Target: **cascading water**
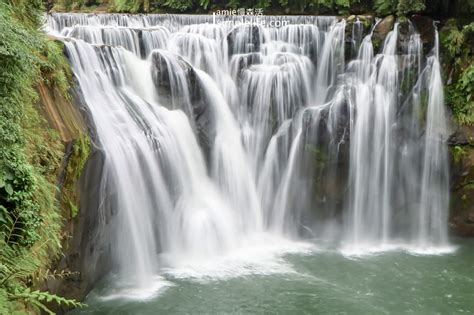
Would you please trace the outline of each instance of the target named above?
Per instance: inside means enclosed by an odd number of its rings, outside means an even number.
[[[48,32],[64,38],[68,56],[96,130],[100,148],[106,156],[102,184],[102,207],[111,207],[117,215],[115,253],[120,276],[144,288],[160,269],[193,264],[255,243],[272,244],[301,237],[328,238],[339,243],[350,253],[362,253],[379,247],[400,246],[422,250],[447,245],[448,169],[445,116],[437,44],[428,56],[424,56],[420,37],[410,24],[402,40],[398,23],[387,36],[379,54],[374,49],[371,32],[364,34],[364,27],[359,20],[352,24],[352,39],[346,40],[348,23],[333,17],[285,17],[289,23],[279,28],[252,25],[212,24],[212,16],[52,14],[48,18]]]
[[[448,154],[445,142],[448,134],[444,104],[443,85],[440,72],[440,66],[437,55],[438,47],[438,35],[436,32],[435,50],[436,54],[428,59],[428,65],[427,69],[429,77],[429,82],[427,87],[430,92],[428,98],[428,106],[425,124],[426,124],[424,151],[422,156],[423,161],[420,202],[418,211],[419,213],[416,230],[418,230],[417,242],[422,245],[434,243],[439,244],[447,244],[447,214],[446,210],[449,205],[449,183]]]
[[[352,227],[353,239],[355,244],[361,244],[361,242],[377,240],[385,243],[390,237],[390,220],[392,203],[391,198],[393,191],[392,187],[394,183],[393,164],[394,152],[393,135],[394,121],[399,87],[397,58],[396,51],[397,47],[398,25],[395,24],[394,30],[389,33],[385,42],[382,53],[373,60],[377,67],[372,67],[370,57],[362,56],[358,71],[373,68],[374,73],[370,74],[368,80],[364,74],[354,77],[355,108],[357,112],[357,117],[352,135],[351,152],[351,196],[348,203],[353,222]],[[366,47],[362,47],[362,54],[367,54]],[[370,48],[371,43],[366,43]]]

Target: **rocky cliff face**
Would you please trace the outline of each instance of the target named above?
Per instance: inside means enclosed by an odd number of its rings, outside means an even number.
[[[105,224],[101,219],[101,215],[96,210],[100,201],[97,196],[100,188],[100,182],[103,159],[101,152],[96,147],[94,143],[94,129],[82,104],[81,94],[75,83],[71,82],[72,86],[69,97],[65,96],[55,87],[40,83],[37,88],[39,99],[36,106],[48,122],[50,127],[58,131],[64,149],[64,153],[61,165],[57,175],[58,192],[56,198],[61,205],[63,222],[62,257],[58,260],[53,262],[51,269],[56,276],[47,279],[42,287],[53,293],[78,300],[82,300],[95,283],[108,271],[103,269],[109,266],[107,250],[104,234],[106,230]],[[50,307],[60,313],[66,312],[67,308],[50,305]],[[109,215],[104,214],[105,221]]]

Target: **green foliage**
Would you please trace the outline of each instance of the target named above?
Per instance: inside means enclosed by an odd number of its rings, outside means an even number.
[[[265,9],[271,6],[272,2],[271,0],[258,0],[257,5],[256,3],[256,8],[260,8]]]
[[[84,4],[84,1],[82,0],[75,1],[71,0],[65,0],[57,2],[59,3],[59,8],[63,9],[67,11],[80,9],[83,8]]]
[[[45,303],[54,303],[76,307],[84,307],[85,305],[74,300],[63,298],[47,292],[36,290],[33,291],[28,287],[34,280],[32,276],[41,264],[40,260],[35,256],[35,252],[29,251],[10,242],[6,241],[2,237],[0,240],[0,314],[10,314],[16,312],[27,313],[36,309],[49,314],[54,314]],[[5,234],[0,234],[5,237]]]
[[[76,193],[74,184],[75,182],[82,172],[90,152],[90,139],[85,135],[74,141],[70,156],[68,160],[65,177],[63,185],[63,189],[61,194],[63,199],[62,201],[64,208],[70,209],[70,217],[73,218],[77,216],[78,212],[77,204],[79,204],[79,199],[77,193]]]
[[[449,20],[440,32],[440,40],[441,42],[443,62],[446,74],[450,76],[447,81],[450,83],[446,86],[446,99],[452,110],[455,118],[459,123],[469,125],[474,125],[474,71],[472,42],[472,38],[474,34],[474,22],[463,26],[459,27],[456,20]]]
[[[142,0],[113,0],[112,3],[112,7],[114,11],[120,12],[124,12],[137,13],[140,9],[141,3],[142,5]]]
[[[461,162],[463,159],[468,153],[464,146],[458,145],[451,147],[451,154],[454,162],[457,163]]]
[[[314,0],[312,1],[311,1],[315,7],[321,8],[321,7],[329,9],[332,9],[334,2],[333,0]]]
[[[58,304],[63,304],[76,307],[82,307],[84,305],[73,300],[66,299],[46,292],[32,291],[29,287],[34,281],[39,279],[43,276],[37,272],[41,267],[45,248],[51,247],[49,240],[44,237],[45,242],[36,244],[31,248],[26,248],[17,242],[18,238],[24,233],[25,228],[18,225],[21,214],[17,215],[11,215],[5,207],[0,207],[0,218],[2,221],[2,230],[0,233],[0,302],[3,297],[5,302],[0,307],[0,313],[5,314],[14,312],[27,306],[40,309],[46,313],[53,314],[43,302],[54,302]],[[57,238],[47,233],[45,236]],[[58,243],[53,246],[60,246]]]
[[[410,13],[421,12],[425,9],[425,5],[424,0],[375,0],[374,4],[374,8],[375,12],[379,15],[386,16],[386,15],[395,14],[399,16],[405,16]]]
[[[397,6],[396,12],[398,16],[405,16],[410,13],[418,12],[422,12],[425,8],[425,5],[424,0],[399,0]]]
[[[64,298],[47,292],[37,290],[33,291],[27,288],[23,290],[16,290],[11,296],[12,298],[17,299],[21,299],[26,301],[36,306],[44,312],[48,314],[54,315],[55,313],[50,310],[44,303],[49,303],[54,302],[58,304],[74,307],[82,307],[85,305],[74,300]]]
[[[57,41],[45,41],[41,56],[40,70],[43,78],[43,82],[49,87],[55,87],[59,89],[62,94],[68,96],[68,91],[70,87],[69,82],[71,81],[72,75],[70,71],[69,65],[63,54],[64,43]]]
[[[74,10],[88,11],[92,8],[95,8],[97,5],[102,3],[102,0],[57,0],[52,2],[54,2],[54,7],[53,7],[55,11],[76,11]]]
[[[457,121],[463,124],[470,125],[474,125],[474,64],[471,64],[468,68],[464,70],[459,78],[455,84],[448,86],[447,91],[447,99],[453,111],[453,114]]]
[[[0,26],[0,34],[2,34],[0,45],[0,60],[3,70],[0,76],[0,144],[2,148],[0,155],[0,173],[5,184],[2,192],[0,188],[0,204],[9,209],[12,215],[20,215],[18,224],[27,227],[26,232],[18,237],[22,245],[30,245],[39,239],[37,234],[33,233],[40,222],[40,218],[36,215],[39,209],[39,205],[33,201],[36,184],[32,167],[28,162],[25,150],[26,140],[23,133],[22,121],[25,121],[26,104],[32,104],[35,98],[35,93],[33,88],[34,80],[38,72],[38,68],[33,66],[40,60],[34,55],[30,53],[30,49],[40,49],[41,43],[37,36],[31,35],[27,30],[12,19],[8,13],[10,8],[3,6],[1,11]]]
[[[374,9],[377,14],[380,15],[384,16],[392,14],[396,11],[397,4],[397,0],[375,0],[374,5]]]
[[[201,0],[197,1],[189,0],[158,0],[153,2],[155,4],[154,5],[182,12],[185,11],[195,8],[200,5],[201,7],[206,8],[210,6],[211,2],[210,0]]]
[[[462,54],[462,51],[464,43],[464,35],[462,31],[460,31],[457,27],[453,27],[447,34],[442,33],[441,42],[442,40],[443,47],[447,50],[449,59],[450,58],[455,59],[455,61],[461,60],[456,58]]]
[[[193,8],[193,1],[191,0],[165,0],[164,2],[164,6],[169,8],[181,11],[184,11]]]
[[[204,9],[208,9],[208,8],[210,4],[210,0],[200,0],[199,3],[200,6]]]
[[[29,288],[41,279],[41,275],[61,248],[61,219],[55,198],[56,190],[55,183],[62,153],[62,145],[56,132],[51,129],[35,107],[38,96],[34,87],[41,82],[47,86],[54,86],[64,94],[68,90],[70,74],[60,44],[46,40],[45,36],[39,32],[41,10],[41,1],[12,1],[10,3],[0,2],[0,314],[36,312],[40,309],[49,312],[44,302],[53,302],[76,306],[81,304],[45,292],[33,291]]]
[[[451,62],[455,62],[459,66],[466,62],[470,63],[469,57],[472,57],[472,43],[470,44],[468,43],[468,39],[474,37],[474,22],[472,22],[459,28],[455,19],[450,19],[443,28],[440,33],[440,39],[444,53],[444,58],[451,63]]]
[[[2,10],[8,7],[3,6],[3,4],[9,5],[14,10],[10,10],[10,15],[19,21],[24,25],[28,27],[37,28],[39,25],[40,18],[44,12],[42,11],[43,7],[42,0],[2,0]]]
[[[335,0],[334,3],[335,6],[339,14],[347,14],[349,11],[351,3],[354,3],[359,1],[340,0]]]
[[[319,12],[336,12],[340,14],[344,14],[348,13],[351,5],[360,2],[360,0],[305,0],[293,1],[283,0],[279,0],[278,4],[283,7],[295,8],[299,10],[309,10]],[[271,1],[267,0],[268,4],[264,8],[271,5]]]

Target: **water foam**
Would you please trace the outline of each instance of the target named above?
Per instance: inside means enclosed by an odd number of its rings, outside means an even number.
[[[210,281],[223,280],[240,277],[254,275],[288,274],[297,273],[292,266],[284,256],[293,254],[304,255],[315,253],[318,249],[315,244],[306,242],[292,241],[269,234],[258,234],[246,238],[240,247],[218,255],[195,259],[191,259],[187,256],[178,257],[166,254],[162,255],[162,263],[169,266],[162,269],[164,273],[174,278],[181,279],[190,279],[194,281]]]

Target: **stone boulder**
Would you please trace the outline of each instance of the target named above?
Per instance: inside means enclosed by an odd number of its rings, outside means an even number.
[[[393,15],[389,15],[379,22],[375,28],[372,36],[372,40],[374,44],[374,47],[379,47],[382,45],[386,38],[389,32],[392,31],[393,27],[395,23],[395,18]]]

